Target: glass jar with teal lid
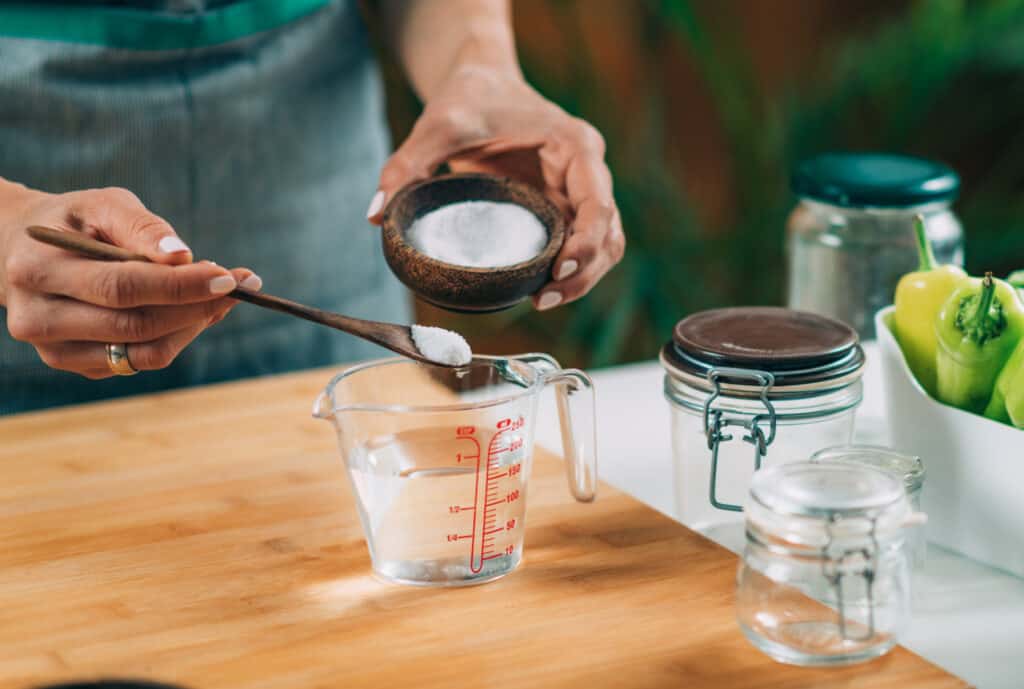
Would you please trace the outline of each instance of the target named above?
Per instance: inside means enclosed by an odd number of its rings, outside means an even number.
[[[960,180],[956,172],[944,164],[919,158],[883,153],[828,153],[800,162],[792,176],[792,188],[799,200],[788,220],[788,307],[838,318],[855,328],[863,340],[874,338],[874,313],[891,303],[898,278],[917,267],[918,259],[913,227],[914,215],[921,213],[938,262],[963,265],[963,230],[950,206],[959,194]]]

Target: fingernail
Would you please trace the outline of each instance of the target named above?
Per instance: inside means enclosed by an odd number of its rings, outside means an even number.
[[[238,285],[232,276],[224,275],[211,279],[209,283],[209,289],[211,294],[220,295],[230,292]]]
[[[256,274],[252,274],[244,279],[240,284],[241,287],[252,290],[257,290],[261,289],[263,282],[261,278]]]
[[[367,218],[371,218],[379,213],[383,209],[385,198],[385,192],[382,190],[378,190],[373,197],[367,211]]]
[[[570,258],[561,264],[555,277],[557,281],[563,280],[569,277],[577,271],[579,265],[577,261]]]
[[[562,302],[562,295],[556,291],[549,291],[542,295],[537,306],[538,310],[542,311],[550,309],[556,306]]]
[[[158,246],[161,252],[170,254],[171,253],[190,252],[190,248],[179,238],[175,236],[166,236],[159,241]]]

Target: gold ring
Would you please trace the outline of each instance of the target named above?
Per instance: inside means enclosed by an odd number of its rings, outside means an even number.
[[[105,344],[108,365],[111,371],[115,374],[121,376],[129,376],[138,373],[138,370],[132,366],[128,357],[127,344]]]

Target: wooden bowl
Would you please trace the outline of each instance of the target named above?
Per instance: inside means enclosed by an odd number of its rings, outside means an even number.
[[[389,202],[384,212],[382,226],[382,239],[384,254],[389,267],[405,285],[423,299],[444,309],[461,312],[492,312],[508,308],[530,297],[551,279],[552,265],[565,239],[565,221],[556,206],[538,191],[528,185],[509,179],[480,174],[449,174],[414,183],[403,188]],[[411,246],[406,239],[406,231],[417,218],[442,206],[465,201],[513,202],[532,212],[548,231],[548,241],[541,253],[527,261],[503,267],[489,268],[459,266],[431,258]]]

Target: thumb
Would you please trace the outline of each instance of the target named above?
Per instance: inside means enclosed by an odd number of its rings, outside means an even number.
[[[383,218],[383,211],[396,192],[408,184],[430,177],[439,165],[458,153],[465,143],[465,137],[459,133],[450,118],[441,118],[425,113],[416,124],[406,139],[387,161],[382,169],[377,190],[371,200],[366,216],[371,223],[379,225]]]
[[[189,247],[181,240],[168,222],[147,209],[134,193],[124,189],[112,188],[91,192],[88,199],[75,210],[90,224],[94,224],[107,241],[145,256],[154,262],[172,265],[192,262],[192,253]]]

